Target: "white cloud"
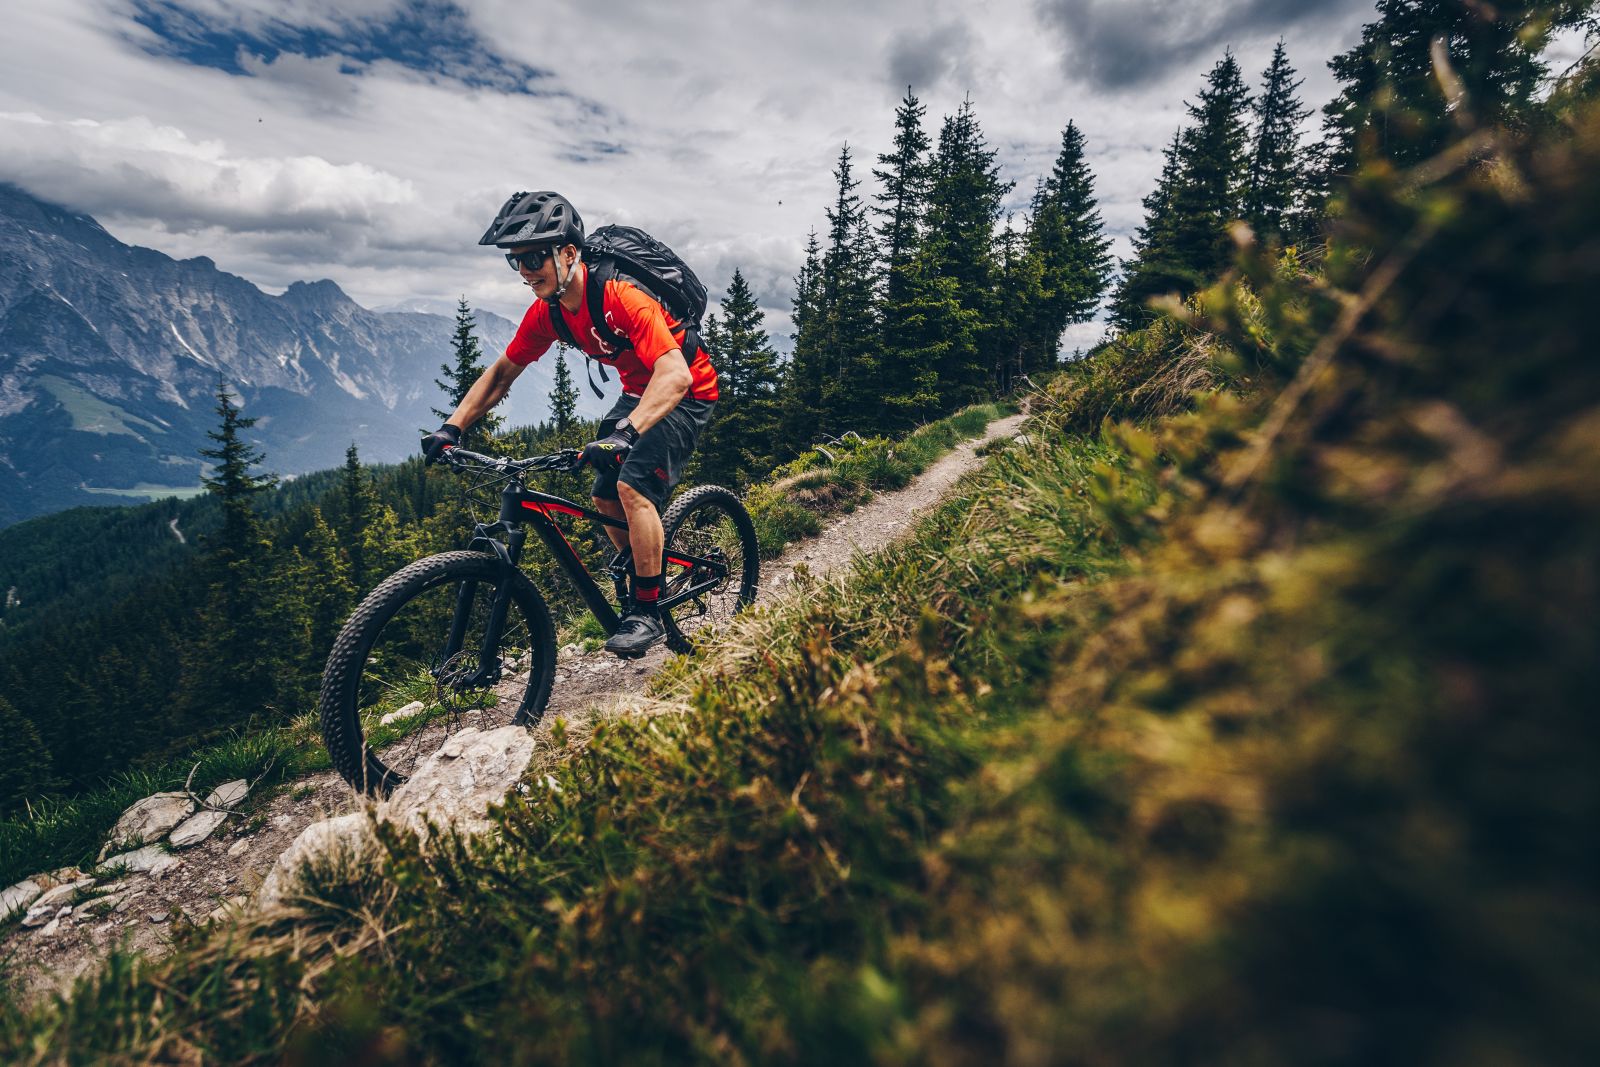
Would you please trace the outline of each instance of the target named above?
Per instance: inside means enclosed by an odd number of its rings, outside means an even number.
[[[1054,159],[1063,125],[1072,118],[1085,133],[1105,217],[1123,252],[1180,111],[1223,46],[1233,43],[1252,78],[1272,46],[1252,25],[1250,40],[1221,39],[1206,53],[1173,59],[1160,78],[1114,92],[1073,77],[1063,60],[1067,47],[1032,0],[868,4],[826,0],[803,6],[712,0],[692,8],[635,0],[529,6],[525,0],[464,0],[464,27],[501,61],[551,72],[530,94],[474,86],[391,59],[240,53],[241,76],[167,56],[130,16],[132,0],[22,0],[8,8],[8,32],[0,46],[0,158],[0,176],[94,214],[120,238],[182,256],[209,255],[223,267],[273,289],[303,278],[331,277],[369,306],[458,295],[512,317],[528,302],[514,275],[474,242],[507,193],[521,188],[556,188],[574,198],[590,225],[622,220],[645,226],[679,249],[719,292],[739,267],[769,312],[768,329],[777,337],[809,228],[822,226],[838,149],[848,140],[864,176],[889,144],[903,73],[925,74],[929,132],[970,93],[989,143],[998,148],[1018,206]],[[180,0],[210,22],[259,34],[285,25],[332,33],[398,11],[403,0]],[[1319,104],[1329,84],[1319,67],[1360,25],[1358,12],[1306,39],[1289,36],[1290,57],[1307,77],[1306,99]]]

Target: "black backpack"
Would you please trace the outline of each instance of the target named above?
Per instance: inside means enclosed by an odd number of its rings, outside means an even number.
[[[660,303],[686,329],[683,347],[686,359],[692,360],[701,343],[700,324],[708,303],[707,289],[682,259],[668,247],[637,227],[614,225],[599,228],[586,238],[581,256],[590,273],[586,291],[587,310],[600,340],[618,351],[632,346],[630,340],[611,331],[604,320],[603,303],[606,282],[615,279],[628,281]],[[564,343],[581,351],[558,307],[552,307],[551,324]],[[591,377],[589,383],[597,396],[604,396]],[[610,382],[603,363],[600,370],[602,381]]]

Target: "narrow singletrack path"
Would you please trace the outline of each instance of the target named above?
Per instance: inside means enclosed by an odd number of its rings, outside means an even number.
[[[182,862],[158,876],[134,875],[123,880],[115,908],[102,915],[87,912],[45,934],[14,924],[0,932],[0,965],[9,984],[25,997],[62,991],[119,945],[157,956],[167,948],[174,921],[203,922],[226,902],[242,902],[309,823],[355,809],[358,798],[331,770],[283,784],[244,821],[233,824],[206,842],[176,854]],[[760,598],[782,593],[800,571],[819,577],[849,563],[856,555],[874,552],[909,531],[917,520],[948,495],[958,481],[982,463],[977,451],[984,443],[1017,433],[1024,416],[1016,415],[993,421],[982,436],[960,444],[900,490],[879,494],[853,512],[830,521],[820,534],[792,545],[777,559],[763,563]],[[587,718],[589,711],[642,695],[650,679],[671,655],[660,645],[640,660],[623,661],[597,650],[586,654],[571,644],[559,653],[555,682],[545,721]]]

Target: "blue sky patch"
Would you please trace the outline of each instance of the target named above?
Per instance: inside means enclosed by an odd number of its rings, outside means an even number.
[[[143,45],[150,52],[243,77],[250,74],[242,62],[249,55],[270,63],[284,53],[314,59],[340,57],[344,73],[357,74],[369,63],[388,61],[430,77],[451,80],[470,87],[533,95],[545,95],[531,84],[550,77],[550,73],[498,55],[474,32],[462,8],[448,0],[410,0],[380,18],[348,21],[335,32],[274,21],[251,28],[189,9],[179,0],[133,0],[134,21],[156,35],[160,43]]]

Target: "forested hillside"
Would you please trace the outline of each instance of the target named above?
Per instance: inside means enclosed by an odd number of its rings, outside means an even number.
[[[666,673],[652,701],[602,720],[547,723],[535,767],[486,842],[424,850],[409,834],[385,835],[382,863],[321,869],[304,898],[191,936],[164,962],[116,961],[65,1001],[0,1016],[0,1049],[15,1060],[172,1059],[410,1062],[1590,1063],[1600,1049],[1600,964],[1585,948],[1600,912],[1590,828],[1600,813],[1594,700],[1600,639],[1600,383],[1587,319],[1600,275],[1600,65],[1592,58],[1543,83],[1538,50],[1553,26],[1591,19],[1589,4],[1464,6],[1430,0],[1383,0],[1359,47],[1332,63],[1341,83],[1318,145],[1281,158],[1296,79],[1279,53],[1253,120],[1233,58],[1220,59],[1179,132],[1116,300],[1121,329],[1033,394],[1025,446],[1003,449],[909,540],[752,614]],[[1069,210],[1082,145],[1069,124],[1056,177],[1042,180],[1026,238],[996,227],[996,179],[970,106],[946,120],[909,230],[896,231],[895,156],[886,156],[879,251],[914,237],[874,286],[857,257],[871,230],[848,152],[838,157],[838,196],[798,282],[796,356],[775,370],[743,298],[729,292],[717,328],[751,383],[731,409],[762,413],[724,477],[751,478],[774,459],[758,446],[848,428],[856,385],[876,390],[879,418],[961,403],[1053,364],[1048,340],[1095,302],[1068,303],[1069,277],[1099,294],[1110,278],[1091,202]],[[381,568],[460,530],[459,507],[416,465],[395,469],[380,490],[356,462],[299,530],[259,519],[243,422],[222,396],[218,477],[223,520],[205,565],[252,577],[270,542],[304,566]],[[258,639],[211,580],[209,651],[284,693],[296,675],[239,642]],[[1075,273],[1049,274],[1045,236],[1056,213],[1076,219]],[[994,258],[952,256],[942,237],[986,219]],[[898,115],[896,154],[920,159],[917,103],[909,94]],[[550,425],[507,444],[531,450],[568,433]],[[889,344],[914,339],[919,359],[888,359]],[[1036,295],[1001,305],[1001,278]],[[960,195],[934,195],[959,170]]]

